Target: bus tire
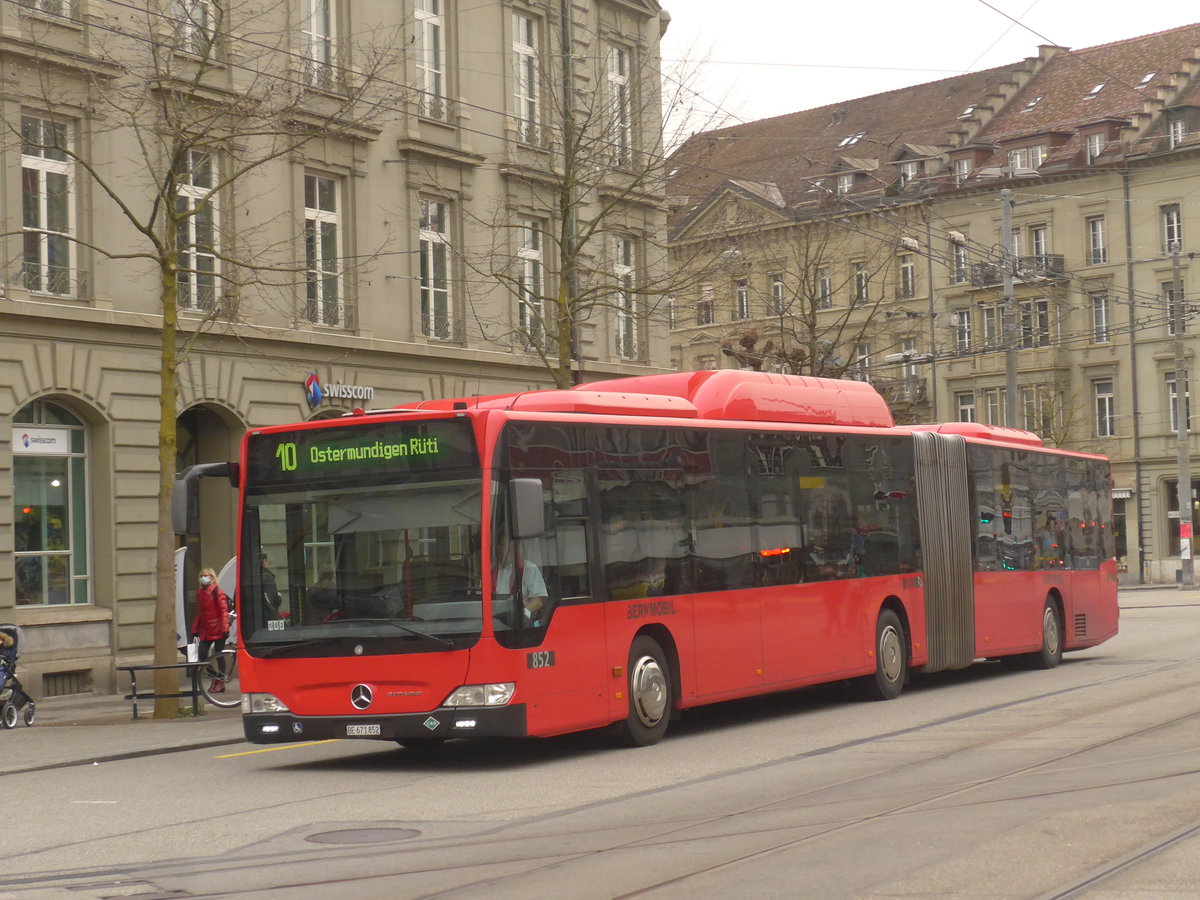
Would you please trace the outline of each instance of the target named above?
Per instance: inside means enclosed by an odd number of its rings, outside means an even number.
[[[871,700],[892,700],[900,695],[908,674],[907,642],[902,623],[896,613],[889,609],[882,609],[877,622],[875,645],[876,672],[862,681],[865,697]]]
[[[1052,597],[1047,597],[1043,610],[1042,623],[1042,647],[1040,651],[1029,655],[1028,660],[1032,668],[1043,669],[1053,669],[1061,662],[1063,654],[1063,630],[1057,604]]]
[[[670,670],[663,650],[656,641],[645,635],[639,635],[632,643],[628,659],[627,678],[629,710],[622,731],[624,742],[631,746],[647,746],[657,743],[665,733],[672,714],[674,697]]]

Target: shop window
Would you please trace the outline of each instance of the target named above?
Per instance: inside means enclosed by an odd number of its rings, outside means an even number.
[[[38,400],[14,414],[12,439],[13,459],[14,582],[17,605],[42,606],[90,603],[88,536],[87,430],[83,423],[62,406]]]

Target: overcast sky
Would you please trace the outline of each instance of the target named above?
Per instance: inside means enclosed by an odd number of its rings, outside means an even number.
[[[697,73],[702,96],[732,115],[730,123],[773,116],[1015,62],[1036,54],[1039,44],[1049,43],[1079,49],[1200,22],[1200,5],[1174,0],[1147,3],[1111,0],[804,0],[659,0],[673,18],[662,45],[665,72],[676,59],[708,60]]]

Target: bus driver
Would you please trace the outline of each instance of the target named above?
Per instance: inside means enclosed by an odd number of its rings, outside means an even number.
[[[523,604],[525,621],[539,628],[542,624],[542,616],[545,611],[548,594],[543,576],[538,565],[531,560],[518,553],[518,567],[521,573],[520,594]],[[510,604],[513,596],[514,581],[512,543],[506,543],[501,556],[501,561],[496,570],[494,594],[494,606],[501,609]]]

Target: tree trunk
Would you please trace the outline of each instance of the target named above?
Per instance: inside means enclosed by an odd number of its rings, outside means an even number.
[[[154,657],[156,665],[180,662],[176,643],[175,580],[174,561],[176,540],[171,518],[171,496],[177,464],[176,436],[177,414],[177,254],[172,251],[163,256],[161,268],[160,297],[163,315],[161,352],[160,391],[158,514],[158,538],[156,560],[156,586],[154,629]],[[154,679],[156,698],[154,708],[154,718],[172,718],[178,716],[179,698],[165,698],[162,694],[178,692],[179,674],[178,670],[157,670]],[[190,623],[178,623],[185,631]]]

